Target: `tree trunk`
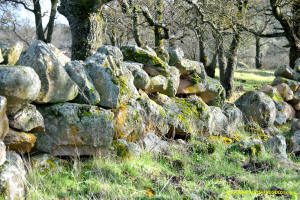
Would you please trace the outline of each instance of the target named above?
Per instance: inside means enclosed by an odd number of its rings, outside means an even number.
[[[256,37],[256,55],[255,57],[256,69],[260,69],[262,68],[261,57],[261,38],[257,36]]]
[[[46,43],[51,43],[52,39],[53,32],[54,28],[55,16],[56,16],[58,0],[51,0],[51,10],[49,19],[47,27],[47,34]]]
[[[44,31],[42,23],[42,17],[41,8],[39,0],[35,0],[31,1],[33,2],[34,10],[33,8],[34,12],[33,12],[35,16],[36,32],[37,39],[40,40],[45,41]]]
[[[205,52],[205,48],[203,38],[201,35],[198,35],[198,39],[199,51],[199,58],[200,62],[202,62],[206,70],[207,70],[208,64],[208,58]]]
[[[224,85],[225,75],[226,63],[226,59],[224,50],[223,41],[219,41],[218,44],[219,42],[218,53],[217,51],[218,55],[218,59],[220,74],[220,81],[222,85]]]
[[[291,46],[290,48],[289,57],[290,63],[290,67],[294,68],[295,63],[296,59],[300,58],[300,48],[296,46]]]
[[[212,60],[207,69],[207,75],[212,78],[215,78],[215,71],[217,63],[217,59],[218,55],[217,53],[217,49],[216,49],[213,55],[213,56]],[[216,48],[218,48],[217,45]]]
[[[239,33],[235,33],[232,40],[230,47],[226,70],[224,79],[224,83],[223,87],[225,88],[226,93],[226,97],[229,98],[232,96],[234,85],[234,69],[235,69],[237,64],[238,50],[240,42],[240,37]]]
[[[101,2],[93,0],[83,1],[73,0],[75,1],[67,0],[61,0],[61,3],[57,10],[68,19],[71,31],[72,37],[72,60],[85,60],[87,57],[92,55],[102,43],[102,35],[103,19],[101,15],[101,11],[103,6],[102,0]]]
[[[133,34],[135,41],[137,45],[137,46],[141,47],[145,45],[142,42],[140,35],[139,26],[140,22],[140,18],[138,14],[139,9],[138,6],[134,6],[133,11]]]
[[[155,38],[155,45],[156,49],[159,49],[163,48],[163,39],[162,35],[163,29],[161,27],[155,26],[154,30]],[[162,23],[163,19],[162,8],[163,10],[163,0],[156,0],[156,12],[157,22]]]

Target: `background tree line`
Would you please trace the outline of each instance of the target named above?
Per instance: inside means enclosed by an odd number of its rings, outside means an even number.
[[[184,50],[186,57],[202,62],[209,76],[214,77],[216,67],[219,67],[220,75],[220,80],[226,91],[228,97],[230,97],[234,86],[234,71],[239,63],[243,62],[259,69],[264,68],[278,67],[278,65],[289,62],[292,67],[295,61],[300,55],[300,0],[145,0],[141,1],[135,0],[59,0],[0,0],[0,39],[20,40],[29,45],[35,38],[48,43],[52,42],[58,47],[69,51],[72,59],[82,60],[91,55],[102,44],[109,44],[117,46],[132,44],[152,47],[163,60],[167,48],[179,46]],[[18,19],[13,13],[20,8],[26,9],[34,15],[35,24]],[[54,21],[59,13],[67,18],[69,26]],[[45,3],[51,5],[48,11],[42,12]],[[48,22],[43,25],[43,19],[47,15]]]

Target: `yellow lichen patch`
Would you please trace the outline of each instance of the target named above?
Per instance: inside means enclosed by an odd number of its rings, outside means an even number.
[[[114,117],[115,115],[114,121],[114,125],[116,133],[115,134],[115,139],[123,138],[124,136],[123,127],[124,123],[126,120],[127,113],[126,106],[122,104],[120,104],[120,106],[115,110],[114,115],[115,113]]]
[[[34,134],[20,132],[13,136],[11,135],[9,141],[6,141],[6,146],[7,146],[9,150],[13,150],[20,153],[29,153],[33,147],[36,141],[36,136],[32,135]]]
[[[70,128],[70,133],[72,136],[77,135],[77,127],[73,125],[71,125]]]
[[[226,137],[218,136],[211,136],[207,138],[209,141],[216,142],[222,142],[224,144],[231,144],[232,143],[232,139]]]

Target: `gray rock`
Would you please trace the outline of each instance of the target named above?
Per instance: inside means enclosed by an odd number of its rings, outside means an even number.
[[[298,88],[300,84],[300,82],[293,80],[282,77],[277,77],[273,80],[272,85],[273,86],[275,86],[280,84],[285,83],[290,87],[293,92],[295,92]]]
[[[17,112],[13,114],[8,116],[9,120],[9,123],[10,127],[21,131],[28,132],[42,132],[44,129],[44,120],[41,114],[39,113],[34,105],[29,104],[25,106]]]
[[[266,141],[264,144],[265,148],[271,152],[271,153],[283,156],[283,157],[287,157],[286,150],[287,146],[286,145],[286,140],[284,136],[280,135],[276,135]]]
[[[205,79],[207,80],[205,88],[205,90],[199,93],[199,95],[205,103],[209,105],[209,106],[213,106],[222,107],[223,103],[224,104],[226,97],[225,90],[218,80],[208,77]]]
[[[180,73],[178,69],[174,67],[169,67],[169,74],[167,75],[168,81],[167,90],[162,92],[162,93],[174,98],[177,93],[179,87],[180,81]]]
[[[3,199],[15,200],[24,199],[25,195],[26,172],[25,169],[24,164],[20,156],[17,154],[13,152],[7,152],[6,156],[7,160],[0,169],[0,186],[1,184],[0,197]]]
[[[286,121],[287,117],[285,113],[281,112],[277,112],[276,115],[276,117],[274,123],[275,125],[279,125],[280,126],[286,123]]]
[[[265,135],[274,136],[278,135],[279,134],[279,130],[274,126],[270,126],[270,127],[263,128],[261,129]]]
[[[181,138],[187,138],[191,136],[202,135],[208,134],[208,130],[205,128],[206,112],[204,112],[208,110],[208,106],[198,97],[192,97],[187,99],[183,98],[171,98],[167,96],[162,94],[158,94],[154,99],[159,105],[161,105],[166,112],[166,117],[167,123],[170,127],[169,136],[172,137],[176,135]]]
[[[174,67],[178,68],[182,77],[188,77],[198,82],[202,82],[205,83],[205,79],[207,76],[206,71],[205,73],[204,65],[200,62],[187,59],[182,59],[174,65],[176,66]]]
[[[279,164],[280,165],[283,167],[287,168],[291,170],[298,171],[300,170],[299,166],[298,166],[286,157],[281,155],[275,155],[275,158]]]
[[[296,118],[292,120],[291,132],[296,132],[296,131],[300,130],[300,119],[296,119]]]
[[[138,100],[133,100],[133,99],[126,103],[116,109],[114,121],[116,136],[118,138],[126,139],[128,141],[135,141],[141,137],[146,134],[146,132],[150,130],[154,132],[158,135],[165,135],[168,133],[169,129],[168,123],[166,117],[166,112],[161,106],[157,104],[152,100],[143,92],[141,96]]]
[[[137,157],[141,155],[142,149],[137,144],[130,142],[126,142],[128,141],[121,139],[119,139],[114,142],[114,147],[117,152],[117,155],[123,157],[123,158],[130,157]]]
[[[70,77],[78,86],[79,94],[73,101],[77,103],[85,104],[96,105],[100,103],[100,96],[95,87],[92,80],[88,74],[85,69],[84,64],[82,61],[70,61],[72,62],[68,62],[65,66],[65,68]]]
[[[20,42],[16,42],[11,44],[7,44],[0,41],[0,49],[2,50],[3,60],[4,58],[3,62],[0,62],[0,63],[10,65],[15,65],[19,59],[20,56],[22,52],[24,45]]]
[[[155,51],[151,50],[153,49],[145,48],[141,48],[137,46],[124,46],[120,48],[123,54],[125,62],[126,61],[131,61],[141,63],[148,67],[154,68],[156,70],[162,75],[164,75],[168,74],[168,65],[156,55]]]
[[[48,46],[48,45],[41,41],[34,41],[24,54],[22,54],[18,62],[18,65],[22,65],[29,66],[34,69],[39,76],[41,81],[41,89],[36,102],[41,103],[55,103],[64,102],[72,100],[77,96],[78,92],[78,88],[76,84],[72,81],[67,73],[63,67],[63,65],[67,60],[60,61],[57,53],[52,50],[53,47]]]
[[[104,54],[104,55],[113,57],[116,62],[117,65],[121,65],[121,64],[123,61],[123,55],[120,49],[114,46],[108,45],[103,45],[105,46],[101,46],[97,49],[97,53]]]
[[[229,133],[235,133],[238,129],[239,128],[243,126],[244,124],[243,118],[243,114],[239,108],[235,106],[236,105],[232,103],[228,103],[223,106],[223,114],[227,117],[228,121],[228,126]]]
[[[8,149],[14,151],[15,151],[21,154],[28,153],[31,151],[35,144],[36,140],[36,136],[30,133],[20,132],[10,129],[8,133],[4,139],[4,142]]]
[[[257,140],[251,140],[253,141],[245,142],[247,141],[242,141],[235,145],[232,146],[238,149],[237,150],[246,154],[250,154],[252,156],[257,156],[265,153],[265,149],[263,143],[261,141]]]
[[[294,95],[293,92],[289,86],[285,83],[281,83],[281,84],[275,86],[275,87],[283,98],[284,98],[285,101],[289,101],[293,99]]]
[[[0,140],[0,166],[3,165],[3,164],[6,160],[6,147],[2,140]]]
[[[169,63],[169,61],[170,57],[168,52],[164,47],[164,46],[156,48],[155,47],[155,51],[158,57],[159,58],[163,61],[167,63]]]
[[[67,64],[67,63],[71,61],[72,60],[61,51],[54,46],[53,44],[49,43],[47,44],[50,49],[55,55],[55,56],[57,59],[62,65],[63,66]]]
[[[276,75],[274,76],[278,76],[283,77],[289,79],[296,80],[298,79],[295,79],[297,75],[295,71],[288,65],[283,65],[277,69],[274,74]]]
[[[41,85],[40,79],[33,69],[29,67],[17,66],[0,66],[0,94],[6,97],[8,102],[7,109],[8,113],[13,112],[19,110],[22,106],[22,104],[26,104],[33,101],[37,98],[40,91]]]
[[[264,93],[273,99],[273,101],[281,103],[285,101],[284,100],[282,96],[280,94],[276,87],[273,87],[269,85],[265,85],[267,86],[264,86],[257,91],[260,91]]]
[[[296,59],[294,67],[294,70],[299,73],[300,71],[300,59],[298,59],[300,58]]]
[[[136,88],[145,90],[149,88],[150,84],[150,78],[148,74],[143,70],[143,64],[132,62],[124,62],[123,65],[133,74],[134,78],[134,84]]]
[[[161,75],[159,75],[152,77],[150,80],[150,85],[148,89],[147,88],[147,92],[153,93],[157,92],[161,92],[161,93],[167,89],[168,85],[168,81],[166,77]]]
[[[68,103],[63,103],[49,106],[43,106],[38,108],[44,118],[45,126],[45,132],[42,134],[37,134],[36,148],[40,151],[50,153],[55,156],[59,155],[61,156],[65,155],[69,156],[88,155],[93,155],[99,151],[106,150],[110,147],[114,135],[113,116],[113,112],[93,106]]]
[[[235,133],[236,129],[236,127],[230,127],[228,119],[223,113],[221,109],[218,107],[211,106],[207,109],[206,113],[207,117],[207,125],[206,127],[209,132],[209,135],[225,135],[231,133]],[[230,128],[234,128],[235,129],[230,129]]]
[[[297,156],[299,156],[300,154],[300,130],[298,130],[298,132],[297,130],[291,138],[292,148],[292,153],[296,155]]]
[[[156,135],[152,132],[149,132],[141,141],[143,146],[146,151],[151,152],[155,154],[161,153],[163,152],[167,152],[169,147],[167,142],[162,140]]]
[[[246,93],[236,100],[235,105],[243,112],[244,118],[246,122],[247,123],[252,121],[257,123],[263,128],[269,127],[274,124],[274,123],[276,116],[276,107],[272,99],[268,96],[262,92],[255,91],[251,91]]]
[[[131,72],[126,68],[122,65],[118,66],[114,61],[113,57],[98,53],[90,57],[86,61],[86,69],[94,84],[97,91],[98,91],[101,100],[99,104],[101,106],[109,108],[117,108],[120,103],[124,103],[131,98],[137,98],[139,95],[137,90],[134,84],[134,78]]]
[[[178,47],[172,47],[168,49],[169,57],[170,57],[169,60],[169,65],[173,66],[184,58],[184,53],[182,49]]]
[[[5,97],[0,96],[0,139],[4,139],[4,138],[8,132],[9,128],[9,124],[8,119],[6,113],[6,111],[7,101]]]

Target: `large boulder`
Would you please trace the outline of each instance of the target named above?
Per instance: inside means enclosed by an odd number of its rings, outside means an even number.
[[[274,74],[276,75],[274,76],[278,76],[283,77],[288,79],[297,80],[300,78],[300,74],[299,74],[290,67],[291,66],[285,65],[283,65],[277,69]]]
[[[298,88],[300,86],[300,82],[293,80],[282,77],[277,77],[273,80],[272,85],[273,86],[275,86],[280,84],[285,83],[290,87],[293,92],[295,92]]]
[[[84,65],[85,64],[81,61],[70,61],[72,62],[68,62],[65,66],[65,68],[70,77],[79,87],[79,94],[73,101],[77,103],[96,105],[100,103],[100,96],[94,85],[92,80],[89,75],[86,71]]]
[[[228,121],[228,127],[227,129],[229,134],[235,134],[238,129],[239,128],[243,126],[244,124],[243,118],[243,114],[241,110],[232,103],[226,103],[223,107],[223,112],[226,117],[227,117]]]
[[[177,63],[181,61],[184,57],[184,53],[182,49],[178,47],[171,47],[168,49],[169,57],[169,64],[170,66],[174,66]]]
[[[15,113],[11,114],[7,117],[9,118],[9,123],[10,127],[21,131],[28,132],[42,132],[44,129],[44,120],[42,116],[38,111],[34,105],[28,104]]]
[[[113,113],[107,110],[93,106],[68,103],[62,103],[49,106],[42,106],[38,108],[44,118],[45,128],[45,132],[42,134],[37,134],[36,148],[41,151],[49,153],[56,156],[64,156],[93,155],[98,152],[106,149],[110,147],[114,135],[113,118]]]
[[[293,92],[289,86],[285,83],[281,83],[281,84],[275,86],[275,87],[283,98],[284,98],[285,101],[289,101],[293,99],[294,95]]]
[[[277,89],[278,88],[273,87],[269,85],[265,85],[267,86],[264,86],[257,91],[259,91],[263,92],[270,97],[276,102],[282,102],[284,101],[283,97],[282,97]]]
[[[137,46],[124,46],[120,48],[123,54],[125,62],[126,61],[131,61],[141,63],[145,65],[145,67],[151,68],[151,69],[155,70],[162,75],[167,75],[168,73],[168,64],[161,60],[153,50],[148,48],[141,48]]]
[[[152,100],[144,93],[142,93],[140,98],[136,100],[132,100],[120,106],[114,111],[115,113],[114,124],[116,133],[116,137],[119,138],[125,139],[128,141],[135,141],[139,139],[149,132],[153,132],[158,135],[166,135],[169,130],[169,126],[167,121],[166,114],[165,110],[159,105]]]
[[[0,139],[4,139],[4,138],[8,132],[9,128],[9,124],[8,119],[6,113],[6,111],[7,101],[5,97],[0,96]]]
[[[0,195],[1,199],[5,199],[14,200],[24,199],[25,195],[26,172],[25,169],[24,164],[21,158],[17,153],[11,152],[7,152],[6,156],[7,160],[0,169],[0,186],[1,184]]]
[[[50,49],[55,55],[55,56],[57,59],[62,65],[63,66],[67,64],[67,63],[71,61],[72,60],[61,51],[52,44],[50,43],[48,44],[47,44]]]
[[[161,105],[166,112],[166,118],[167,122],[170,127],[169,136],[172,137],[174,136],[182,138],[187,138],[191,136],[201,135],[201,134],[205,135],[208,131],[205,127],[204,119],[206,111],[208,110],[208,106],[199,98],[195,96],[188,98],[171,98],[163,94],[159,94],[154,97],[154,101]]]
[[[7,106],[8,112],[12,112],[16,111],[21,108],[23,104],[26,104],[35,100],[40,92],[41,84],[40,80],[37,74],[33,69],[29,67],[17,66],[0,66],[0,95],[6,96],[8,104]]]
[[[1,42],[0,43],[0,48],[2,51],[3,58],[3,62],[0,61],[0,63],[10,65],[15,65],[17,62],[18,61],[23,49],[23,44],[21,42],[17,42],[10,44],[5,43]]]
[[[91,78],[93,82],[95,87],[99,94],[101,99],[99,105],[106,108],[117,108],[119,104],[127,101],[131,98],[137,98],[139,95],[137,90],[134,84],[134,78],[132,74],[125,66],[116,64],[115,60],[112,56],[99,53],[97,53],[88,58],[87,57],[85,68]]]
[[[39,94],[36,100],[37,103],[55,103],[64,102],[72,100],[77,96],[78,92],[78,86],[72,81],[67,73],[63,67],[63,64],[67,61],[63,60],[61,61],[57,55],[57,53],[52,50],[54,48],[41,41],[34,41],[31,45],[26,51],[25,53],[21,55],[19,60],[17,64],[20,65],[29,66],[34,69],[39,76],[41,81],[41,89]]]
[[[264,143],[265,148],[271,152],[271,153],[283,156],[283,157],[287,157],[286,150],[287,146],[286,144],[286,140],[284,136],[280,135],[276,135],[269,139]]]
[[[232,133],[233,135],[236,131],[236,127],[232,124],[234,126],[230,126],[229,123],[228,119],[221,109],[219,107],[209,106],[206,112],[207,117],[206,126],[206,130],[208,131],[209,135],[224,135]]]
[[[224,104],[226,97],[225,89],[223,87],[218,80],[208,77],[207,76],[207,81],[206,85],[205,90],[199,93],[199,95],[205,103],[209,105],[210,106],[215,106],[222,107],[223,103]]]
[[[36,141],[36,136],[30,133],[20,132],[10,129],[8,133],[4,139],[4,142],[8,149],[11,150],[15,151],[22,154],[27,153],[29,153],[32,149],[33,148]]]
[[[124,62],[123,65],[133,74],[134,78],[134,84],[136,88],[145,90],[149,88],[150,84],[150,78],[148,74],[143,70],[143,64],[134,62]]]
[[[252,122],[256,122],[257,123],[263,128],[269,127],[274,124],[274,123],[276,116],[276,107],[272,99],[268,96],[262,92],[256,91],[252,91],[246,93],[236,100],[235,104],[243,113],[246,123]]]
[[[300,156],[300,130],[296,131],[292,137],[291,136],[292,150],[292,154],[293,152],[296,156]]]
[[[166,152],[168,151],[169,147],[167,142],[162,140],[156,135],[152,132],[150,132],[146,134],[146,135],[141,141],[143,147],[146,151],[151,152],[155,154]]]
[[[96,55],[97,53],[101,54],[105,54],[104,55],[113,57],[115,60],[117,65],[121,65],[123,61],[123,55],[120,49],[115,46],[107,45],[102,45],[104,46],[100,46],[97,50]]]

